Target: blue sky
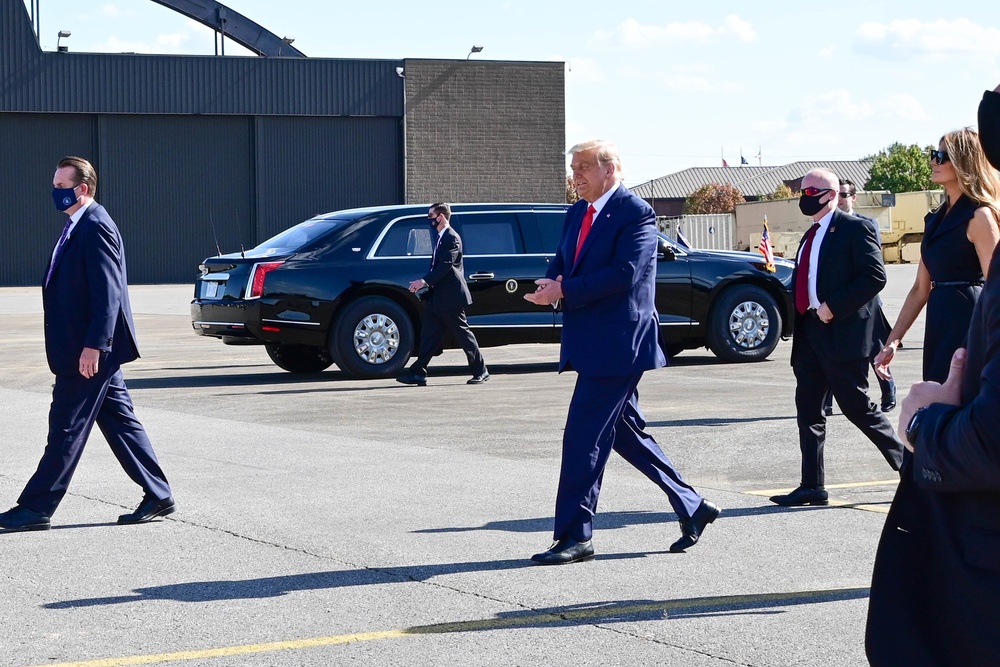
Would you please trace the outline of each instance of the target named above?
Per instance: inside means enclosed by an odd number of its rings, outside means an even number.
[[[627,184],[633,185],[692,166],[739,165],[741,153],[751,164],[776,165],[793,161],[857,159],[895,142],[933,144],[945,131],[973,123],[982,91],[1000,84],[1000,12],[987,0],[816,3],[638,0],[616,2],[436,1],[337,2],[328,0],[232,0],[224,3],[279,35],[295,37],[294,46],[313,58],[465,58],[474,43],[485,48],[472,58],[566,62],[566,144],[598,137],[616,141],[622,153]],[[59,29],[73,31],[66,43],[73,51],[214,54],[213,32],[153,2],[141,0],[82,3],[65,0],[41,0],[42,48],[54,51]],[[228,41],[226,55],[248,54]]]

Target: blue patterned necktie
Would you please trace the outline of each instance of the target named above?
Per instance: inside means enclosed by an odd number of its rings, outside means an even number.
[[[73,223],[73,219],[69,217],[55,248],[48,272],[47,272],[44,285],[47,286],[49,281],[50,280],[64,245],[68,237],[70,229]]]

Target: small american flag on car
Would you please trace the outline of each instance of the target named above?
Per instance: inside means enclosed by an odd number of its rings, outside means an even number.
[[[774,257],[772,248],[770,243],[769,232],[766,216],[765,215],[763,223],[763,231],[761,241],[758,249],[763,254],[765,261],[765,269],[769,272],[775,272],[776,268],[774,262]]]

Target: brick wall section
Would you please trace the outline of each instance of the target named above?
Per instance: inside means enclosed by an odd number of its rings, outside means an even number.
[[[565,198],[565,83],[563,63],[431,60],[405,60],[406,176],[406,203],[456,202],[562,202]]]

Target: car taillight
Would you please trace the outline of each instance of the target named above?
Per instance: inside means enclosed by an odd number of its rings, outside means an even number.
[[[246,298],[257,298],[262,295],[264,282],[267,273],[279,267],[284,262],[269,262],[265,263],[258,263],[253,266],[249,283],[249,290]]]

